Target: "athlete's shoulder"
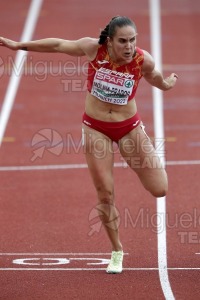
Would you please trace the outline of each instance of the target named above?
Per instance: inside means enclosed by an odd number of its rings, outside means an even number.
[[[144,61],[144,53],[142,49],[138,47],[137,48],[136,46],[135,51],[133,58],[133,63],[142,66]]]
[[[138,47],[136,47],[136,52],[140,54],[140,55],[144,55],[144,50]]]
[[[144,72],[150,72],[154,69],[155,65],[154,59],[153,58],[149,52],[145,50],[143,50],[144,56],[143,71]]]
[[[82,37],[84,38],[80,38],[79,41],[82,45],[98,45],[98,39],[89,37]]]
[[[85,37],[80,39],[79,38],[79,42],[80,44],[82,49],[87,56],[89,60],[92,60],[96,54],[99,47],[98,40],[99,39],[89,37]]]

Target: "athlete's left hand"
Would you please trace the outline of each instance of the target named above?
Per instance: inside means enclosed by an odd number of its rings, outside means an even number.
[[[172,73],[169,77],[165,78],[165,82],[166,82],[170,90],[175,85],[178,78],[178,75],[176,73]]]

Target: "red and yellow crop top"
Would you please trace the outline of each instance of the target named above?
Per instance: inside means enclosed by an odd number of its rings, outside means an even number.
[[[139,82],[142,76],[142,67],[144,59],[144,53],[140,48],[136,47],[134,56],[131,62],[127,64],[120,66],[115,63],[111,60],[107,49],[107,45],[105,44],[98,48],[98,50],[96,58],[93,61],[89,62],[88,69],[88,78],[87,87],[89,92],[101,101],[114,104],[121,105],[125,105],[134,98]]]

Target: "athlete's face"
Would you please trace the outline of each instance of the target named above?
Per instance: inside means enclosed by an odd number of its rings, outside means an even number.
[[[137,34],[133,26],[125,26],[120,28],[118,27],[117,26],[115,34],[113,38],[108,38],[108,45],[110,46],[110,50],[111,58],[116,62],[120,64],[125,64],[131,62],[135,50],[136,44],[136,36]]]

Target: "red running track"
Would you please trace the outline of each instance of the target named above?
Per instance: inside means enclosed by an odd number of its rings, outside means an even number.
[[[85,82],[84,59],[70,58],[65,55],[29,53],[26,66],[13,107],[0,153],[1,166],[0,213],[0,300],[57,299],[164,299],[158,272],[156,222],[156,203],[154,198],[144,191],[134,173],[124,167],[115,167],[116,200],[121,219],[120,230],[125,252],[124,271],[121,275],[113,276],[105,274],[106,263],[110,256],[110,246],[103,230],[93,232],[94,225],[99,223],[94,213],[96,197],[85,163],[84,154],[80,146],[81,136],[81,116],[84,109]],[[200,109],[199,100],[200,60],[197,49],[200,45],[198,37],[200,14],[200,2],[185,0],[181,7],[178,0],[161,1],[162,15],[162,42],[164,75],[170,72],[177,72],[179,76],[177,86],[171,91],[164,94],[164,108],[167,166],[170,188],[167,197],[167,245],[169,282],[176,299],[200,299],[200,275],[200,236],[199,231],[200,219],[199,198],[200,192],[199,177],[200,145],[199,132],[200,128],[199,117]],[[150,52],[149,8],[147,0],[127,1],[123,3],[84,1],[61,0],[58,5],[55,0],[44,1],[33,39],[55,37],[75,39],[85,36],[98,36],[100,29],[116,14],[126,15],[135,20],[139,33],[137,44]],[[29,6],[28,1],[20,0],[15,3],[9,0],[1,5],[1,35],[16,40],[20,38]],[[153,114],[151,88],[142,80],[137,97],[138,107],[149,135],[153,137]],[[10,76],[10,65],[16,53],[1,48],[1,71],[0,100],[2,104]],[[34,139],[49,140],[49,144],[44,152],[34,152],[37,148]],[[52,146],[51,138],[56,138],[51,134],[57,134],[58,145]],[[116,164],[122,162],[116,148]],[[44,170],[44,165],[50,169]]]

